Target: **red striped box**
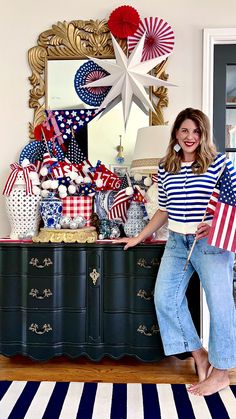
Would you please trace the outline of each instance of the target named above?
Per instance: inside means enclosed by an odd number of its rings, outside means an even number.
[[[66,196],[68,197],[62,199],[62,215],[64,216],[68,216],[73,219],[74,218],[79,215],[84,217],[87,221],[86,226],[90,226],[91,224],[91,220],[90,220],[93,210],[93,197],[87,196]]]

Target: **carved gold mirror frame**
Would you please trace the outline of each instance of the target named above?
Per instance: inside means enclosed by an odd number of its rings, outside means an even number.
[[[59,22],[50,29],[43,32],[39,35],[37,45],[31,48],[28,53],[28,59],[32,74],[29,78],[32,87],[29,93],[29,107],[34,109],[33,121],[29,123],[29,135],[32,140],[34,137],[34,128],[45,119],[45,107],[46,75],[47,60],[65,59],[86,59],[88,56],[102,58],[114,58],[114,52],[109,29],[106,20],[90,20],[86,21],[80,20],[74,20],[70,22]],[[167,88],[163,87],[152,87],[150,90],[150,96],[156,113],[150,112],[150,125],[161,125],[165,124],[162,107],[168,107],[168,101]],[[168,76],[164,71],[166,63],[166,59],[153,70],[153,75],[167,81]],[[126,53],[127,45],[125,40],[120,40],[119,44]]]

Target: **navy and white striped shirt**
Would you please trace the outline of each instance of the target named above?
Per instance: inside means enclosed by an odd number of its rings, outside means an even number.
[[[236,171],[231,161],[223,154],[219,153],[212,164],[204,174],[193,174],[191,167],[192,163],[182,163],[181,169],[178,173],[174,174],[165,171],[160,164],[158,171],[158,200],[160,209],[168,212],[169,229],[183,234],[195,234],[197,226],[201,221],[218,178],[218,176],[225,162],[229,170],[234,188],[236,193]],[[207,213],[205,221],[211,224],[213,216]]]

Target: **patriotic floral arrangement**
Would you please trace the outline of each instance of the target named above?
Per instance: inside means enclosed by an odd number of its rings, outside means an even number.
[[[91,225],[91,216],[97,208],[97,197],[102,194],[104,195],[113,194],[114,202],[110,201],[107,210],[99,220],[101,227],[101,238],[105,237],[114,238],[120,235],[120,225],[125,222],[127,210],[131,201],[135,200],[141,203],[146,202],[138,186],[132,187],[128,174],[124,181],[105,166],[99,159],[94,167],[78,147],[78,143],[73,136],[66,146],[56,121],[51,112],[46,120],[35,129],[36,140],[26,145],[20,154],[19,163],[11,164],[11,172],[7,180],[3,193],[9,196],[15,185],[24,184],[26,189],[26,194],[41,196],[42,200],[53,196],[59,198],[62,202],[62,215],[60,223],[60,228],[79,228]],[[109,226],[109,235],[103,233],[104,218]],[[73,141],[73,150],[69,149]]]

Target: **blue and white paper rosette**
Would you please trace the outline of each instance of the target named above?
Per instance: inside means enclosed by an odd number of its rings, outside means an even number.
[[[102,78],[110,74],[94,62],[91,60],[81,65],[81,66],[77,71],[75,75],[74,82],[74,86],[77,93],[81,100],[85,103],[91,106],[99,107],[105,98],[109,91],[111,87],[103,86],[82,88],[80,87]]]
[[[38,160],[42,161],[43,159],[43,154],[47,152],[48,151],[46,146],[44,142],[38,141],[33,141],[29,143],[22,149],[19,159],[19,163],[20,165],[25,158],[27,158],[33,165]],[[51,156],[55,157],[60,161],[64,161],[64,154],[58,144],[54,144],[54,145],[50,142],[48,142],[48,146]],[[56,155],[53,154],[53,147],[55,147]]]

